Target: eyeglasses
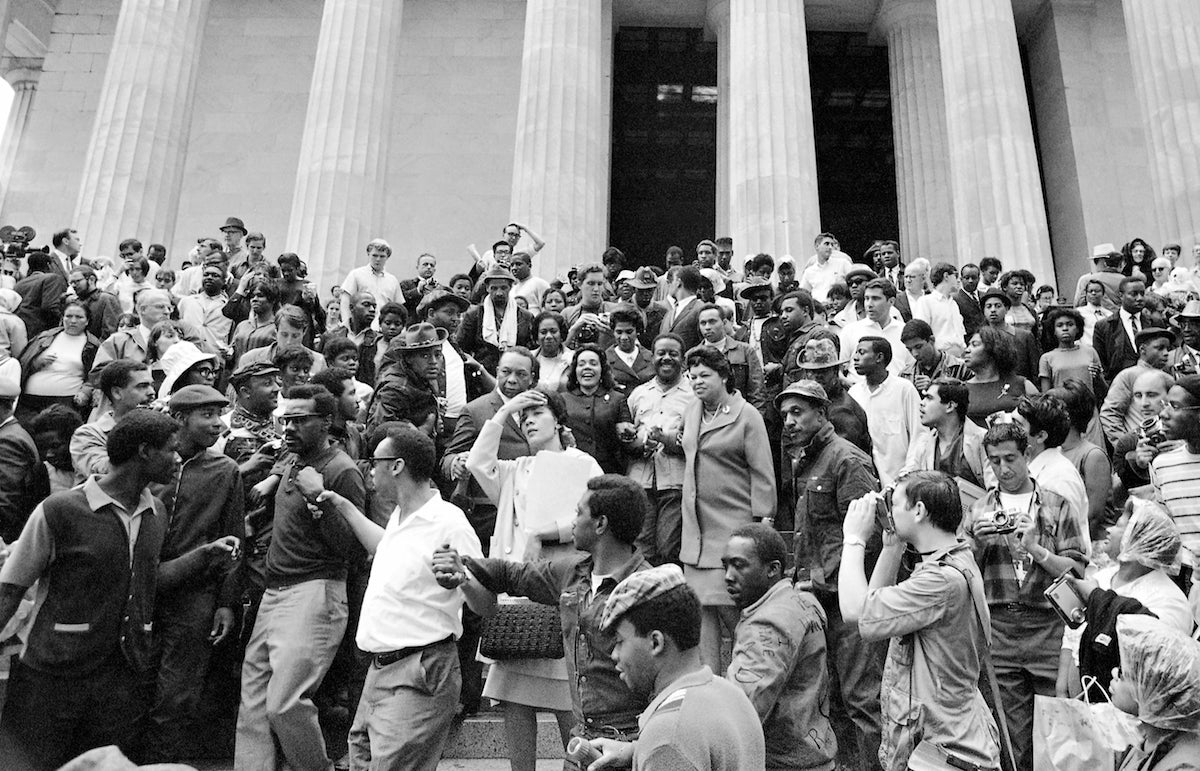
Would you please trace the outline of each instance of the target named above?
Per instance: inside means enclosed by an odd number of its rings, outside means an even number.
[[[861,278],[856,278],[848,281],[849,285],[855,285],[865,283],[865,279]]]
[[[196,369],[195,372],[202,377],[212,377],[215,373],[215,369],[211,367],[202,367]]]

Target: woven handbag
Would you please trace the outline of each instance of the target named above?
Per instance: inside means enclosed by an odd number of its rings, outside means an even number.
[[[499,603],[496,615],[484,620],[480,644],[480,653],[485,657],[496,660],[529,659],[556,659],[564,656],[559,608],[523,600]]]

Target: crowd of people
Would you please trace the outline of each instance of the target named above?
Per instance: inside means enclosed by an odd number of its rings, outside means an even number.
[[[1110,701],[1139,719],[1143,738],[1126,759],[1126,769],[1196,768],[1200,739],[1200,247],[1102,244],[1071,294],[991,256],[959,265],[904,257],[897,241],[879,240],[857,261],[821,232],[806,262],[757,253],[736,267],[729,237],[668,250],[664,265],[633,266],[616,247],[561,277],[537,275],[538,252],[554,246],[517,222],[464,273],[441,279],[436,256],[398,257],[378,238],[338,287],[312,285],[299,254],[267,255],[265,238],[234,216],[182,258],[127,238],[117,258],[88,257],[76,230],[57,231],[47,249],[8,248],[0,281],[0,636],[12,657],[0,724],[0,764],[11,769],[52,769],[106,744],[147,763],[232,755],[236,770],[435,769],[456,723],[482,710],[498,709],[513,771],[535,768],[538,712],[553,713],[570,769],[903,769],[931,758],[958,768],[1033,769],[1036,695]],[[1064,581],[1081,608],[1060,607]]]

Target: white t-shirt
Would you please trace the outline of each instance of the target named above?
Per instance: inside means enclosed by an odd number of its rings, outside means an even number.
[[[467,395],[464,368],[464,361],[448,340],[443,342],[442,350],[446,365],[446,418],[457,418],[461,416],[467,403]]]
[[[51,396],[55,397],[72,396],[80,391],[84,382],[82,355],[87,335],[70,336],[64,332],[56,335],[41,357],[54,356],[55,360],[30,375],[23,390],[31,396]]]

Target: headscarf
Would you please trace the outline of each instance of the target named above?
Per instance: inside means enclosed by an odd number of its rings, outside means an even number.
[[[1154,570],[1161,570],[1171,575],[1177,575],[1181,564],[1181,539],[1175,523],[1161,506],[1151,501],[1133,498],[1133,510],[1122,536],[1118,561],[1136,563]]]
[[[1139,614],[1122,614],[1116,619],[1121,663],[1121,679],[1132,686],[1138,707],[1138,719],[1143,723],[1163,730],[1200,733],[1200,643],[1165,625],[1155,617]]]

